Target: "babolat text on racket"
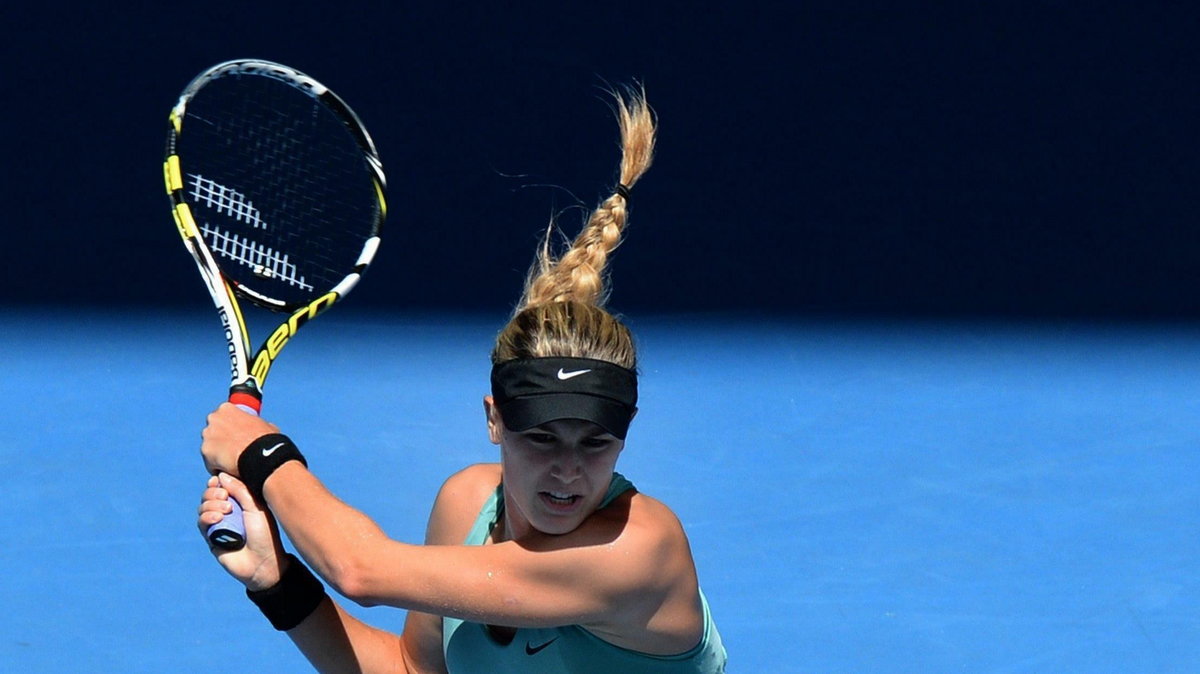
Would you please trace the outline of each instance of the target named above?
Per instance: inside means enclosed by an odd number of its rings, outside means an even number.
[[[355,286],[375,255],[386,210],[385,178],[377,149],[362,122],[342,99],[315,79],[281,64],[257,60],[233,60],[213,66],[190,81],[170,113],[164,175],[174,221],[212,296],[226,339],[231,370],[230,401],[257,415],[267,374],[282,349],[301,327],[334,305]],[[283,316],[254,353],[240,302],[244,301]],[[208,531],[209,541],[222,548],[239,549],[246,542],[240,507],[233,501],[234,511]]]

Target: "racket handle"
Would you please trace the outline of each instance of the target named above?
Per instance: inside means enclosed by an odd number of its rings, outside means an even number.
[[[225,515],[221,521],[209,527],[206,534],[209,541],[213,546],[226,550],[237,550],[243,548],[246,539],[243,510],[235,498],[230,496],[228,500],[232,507],[231,512]],[[243,411],[258,416],[261,408],[261,398],[257,391],[243,386],[237,386],[232,389],[230,395],[230,401]]]
[[[213,546],[226,550],[239,550],[245,545],[245,531],[243,510],[237,500],[230,496],[228,500],[232,507],[231,512],[225,514],[221,521],[209,527],[206,534],[209,541]]]

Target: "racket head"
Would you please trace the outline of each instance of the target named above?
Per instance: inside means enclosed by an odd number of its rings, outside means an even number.
[[[164,175],[179,229],[203,270],[225,282],[208,281],[216,301],[222,285],[236,296],[273,311],[293,312],[324,299],[323,307],[350,292],[374,257],[386,212],[386,181],[377,149],[361,120],[339,96],[316,80],[292,68],[269,61],[242,59],[217,64],[197,76],[183,91],[170,115]]]

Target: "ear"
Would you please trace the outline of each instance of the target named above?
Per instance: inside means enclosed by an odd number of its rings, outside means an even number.
[[[486,395],[483,399],[488,431],[489,440],[494,444],[499,445],[501,442],[504,427],[500,413],[491,395]]]

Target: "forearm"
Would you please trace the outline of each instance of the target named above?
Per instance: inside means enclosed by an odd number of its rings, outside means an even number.
[[[280,467],[263,485],[264,498],[278,511],[275,518],[285,529],[300,554],[339,591],[357,601],[353,587],[346,593],[347,578],[362,574],[345,570],[347,566],[366,566],[370,550],[363,542],[369,540],[384,544],[393,544],[376,524],[363,514],[337,499],[299,462],[290,462]],[[407,626],[404,637],[369,626],[348,613],[330,597],[325,597],[313,612],[286,634],[319,672],[400,672],[414,674],[445,671],[441,661],[440,618],[409,614],[409,624],[417,623],[418,630]]]
[[[289,462],[278,468],[264,484],[263,494],[272,511],[301,556],[316,572],[346,597],[359,600],[359,580],[370,571],[371,560],[377,558],[376,551],[383,546],[396,545],[376,523],[360,511],[344,503],[333,494],[306,468],[298,462]]]
[[[369,626],[346,612],[329,597],[304,622],[286,633],[318,672],[327,673],[357,672],[372,673],[380,672],[395,673],[418,672],[407,667],[402,641],[398,635]]]
[[[437,615],[449,615],[470,619],[478,617],[461,597],[488,594],[497,605],[492,571],[502,568],[482,563],[478,558],[484,549],[412,545],[393,540],[369,517],[338,499],[302,463],[290,462],[279,467],[264,483],[263,494],[277,521],[307,564],[341,595],[361,605],[387,605]],[[500,573],[505,577],[514,577],[514,573]]]

